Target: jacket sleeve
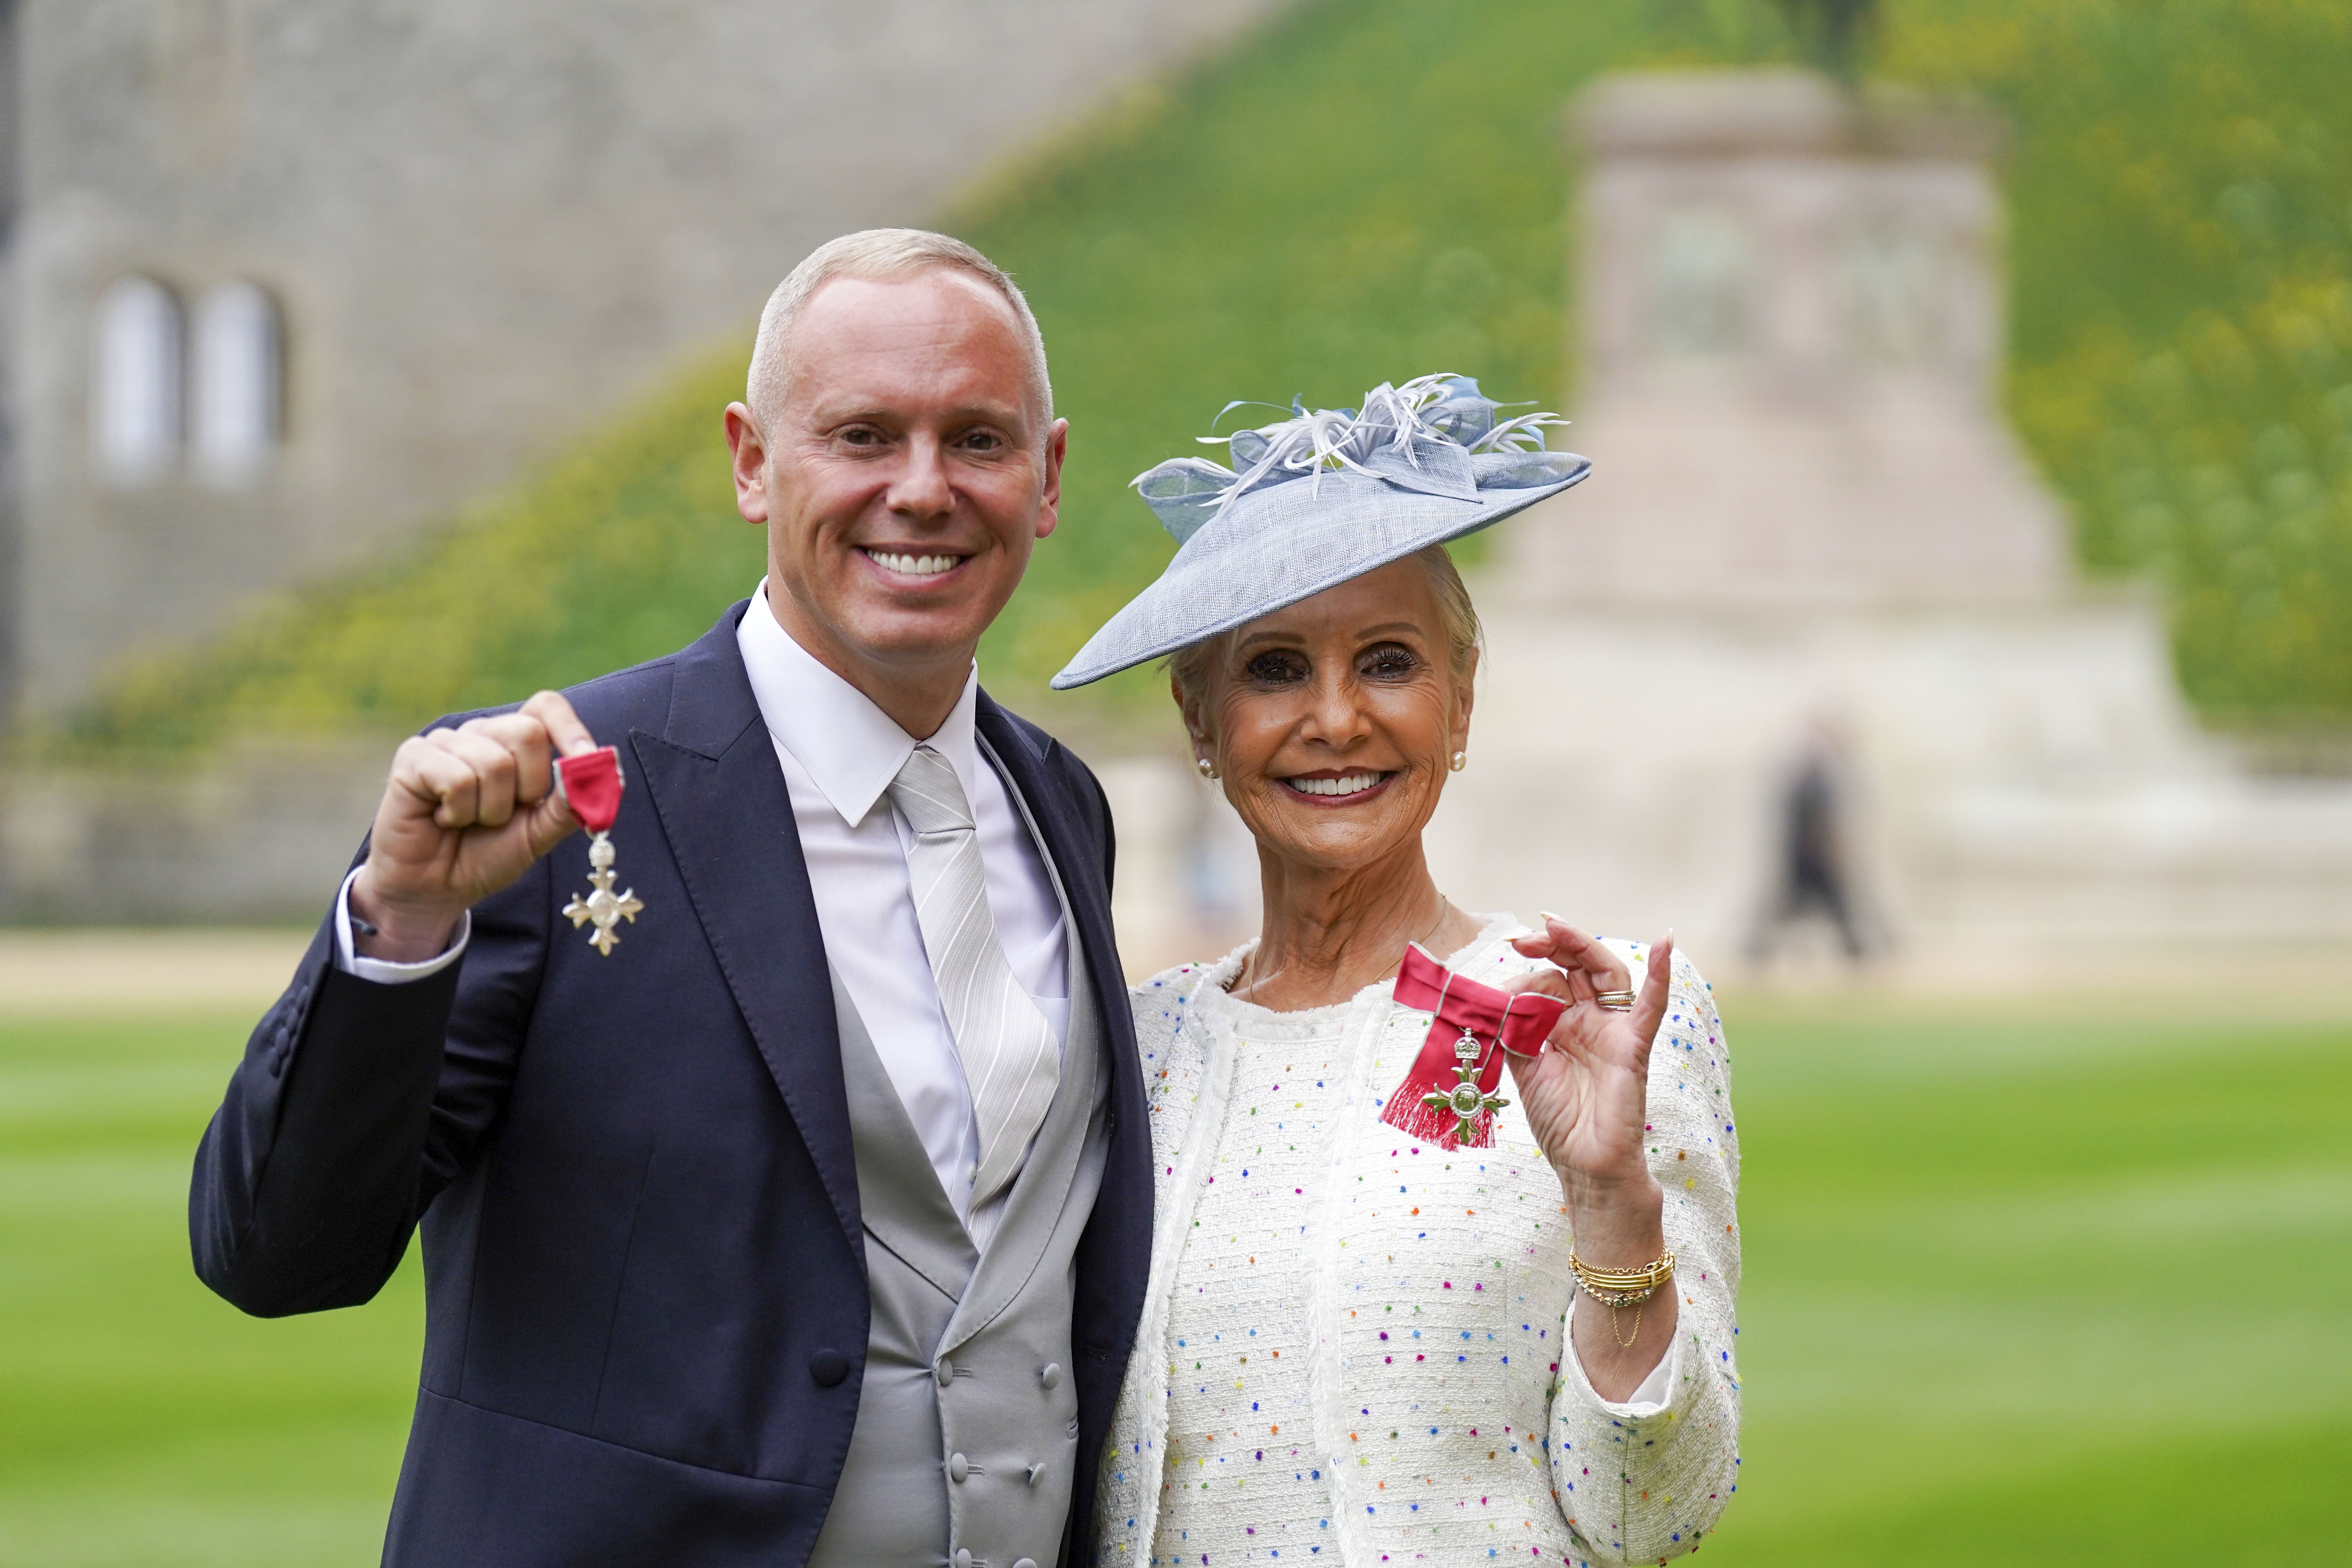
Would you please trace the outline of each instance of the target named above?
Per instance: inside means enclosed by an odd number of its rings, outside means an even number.
[[[1695,1550],[1736,1489],[1740,1392],[1734,1345],[1739,1257],[1737,1224],[1738,1151],[1730,1096],[1727,1050],[1710,988],[1693,965],[1676,954],[1668,1011],[1652,1054],[1648,1095],[1651,1168],[1664,1190],[1664,1232],[1676,1256],[1677,1338],[1669,1356],[1669,1397],[1664,1406],[1612,1405],[1594,1392],[1571,1348],[1553,1396],[1549,1448],[1556,1498],[1593,1564],[1654,1563]]]
[[[459,961],[425,978],[391,985],[359,978],[336,967],[331,914],[313,939],[289,985],[256,1027],[196,1153],[190,1192],[190,1240],[196,1273],[216,1293],[249,1314],[272,1317],[367,1302],[398,1266],[419,1216],[474,1154],[502,1107],[529,1022],[548,939],[550,868],[544,858],[514,885],[474,908],[472,937]]]

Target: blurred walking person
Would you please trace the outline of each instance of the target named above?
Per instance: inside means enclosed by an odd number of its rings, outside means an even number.
[[[1776,887],[1751,935],[1748,956],[1759,965],[1770,962],[1780,937],[1798,923],[1816,914],[1830,923],[1848,961],[1860,963],[1871,952],[1858,921],[1849,875],[1845,839],[1845,773],[1843,751],[1831,721],[1818,718],[1809,723],[1798,761],[1789,776],[1781,796],[1781,830]]]

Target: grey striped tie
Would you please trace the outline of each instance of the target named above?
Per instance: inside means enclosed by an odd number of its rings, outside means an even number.
[[[971,812],[952,766],[940,752],[927,745],[915,748],[887,793],[916,835],[907,856],[919,927],[946,1018],[962,1060],[979,1131],[979,1152],[970,1206],[976,1210],[1011,1184],[1050,1104],[1058,1079],[1059,1048],[1051,1026],[1013,974],[987,903],[984,870]]]

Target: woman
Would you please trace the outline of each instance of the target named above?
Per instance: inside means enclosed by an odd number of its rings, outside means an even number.
[[[1055,683],[1070,687],[1163,654],[1202,776],[1217,781],[1257,840],[1264,887],[1262,935],[1217,963],[1171,969],[1133,988],[1160,1178],[1152,1283],[1101,1477],[1102,1560],[1110,1563],[1649,1562],[1694,1549],[1734,1487],[1739,1394],[1733,1360],[1737,1162],[1723,1036],[1704,980],[1670,945],[1597,942],[1553,916],[1537,927],[1456,909],[1432,882],[1420,841],[1449,773],[1465,766],[1478,642],[1476,616],[1441,544],[1568,487],[1588,465],[1540,448],[1543,415],[1501,423],[1470,381],[1429,377],[1370,394],[1362,411],[1319,412],[1233,437],[1234,468],[1183,458],[1137,483],[1183,546],[1163,577],[1102,630]],[[1473,1023],[1481,984],[1505,994]]]

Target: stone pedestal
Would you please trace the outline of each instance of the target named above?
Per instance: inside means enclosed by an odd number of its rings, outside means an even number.
[[[1582,395],[1565,444],[1595,458],[1593,477],[1567,497],[1507,526],[1500,538],[1510,580],[1540,606],[1712,604],[1786,607],[2043,601],[2065,591],[2072,574],[2062,515],[2032,474],[1996,404],[2001,352],[2000,206],[1987,160],[1998,142],[1996,124],[1975,115],[1858,105],[1804,72],[1607,78],[1580,101],[1572,116],[1588,156],[1580,209]]]
[[[1865,944],[1917,962],[2352,935],[2352,786],[2254,778],[2194,725],[2176,690],[2159,607],[2143,593],[2092,593],[2075,579],[2063,516],[2000,416],[2001,213],[1990,167],[1999,128],[1965,113],[1854,101],[1801,72],[1612,78],[1575,106],[1587,161],[1580,217],[1584,388],[1565,444],[1595,460],[1590,481],[1501,528],[1496,565],[1472,583],[1491,637],[1467,772],[1454,782],[1430,838],[1441,884],[1464,904],[1560,913],[1629,936],[1673,926],[1704,963],[1725,968],[1765,934],[1791,887],[1791,780],[1808,766],[1825,778],[1841,879]]]

